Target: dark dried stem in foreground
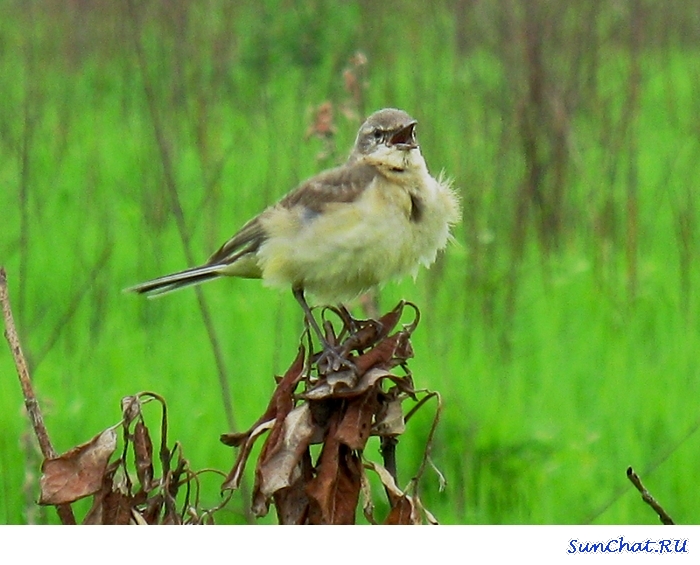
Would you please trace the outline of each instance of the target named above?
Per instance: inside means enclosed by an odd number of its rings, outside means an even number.
[[[398,444],[398,438],[391,436],[382,437],[380,449],[384,464],[384,466],[398,484],[396,453],[396,448]]]
[[[639,476],[635,472],[631,466],[627,470],[627,477],[641,494],[643,501],[649,505],[657,514],[663,525],[673,525],[675,524],[673,520],[663,508],[654,498],[644,486]]]
[[[50,440],[37,399],[32,386],[28,368],[17,333],[10,304],[7,283],[6,271],[3,266],[0,270],[0,299],[5,327],[4,335],[10,346],[21,386],[26,408],[29,416],[42,453],[45,459],[55,458],[57,454]],[[72,525],[76,524],[75,516],[70,506],[66,504],[57,505],[57,511],[62,524]]]

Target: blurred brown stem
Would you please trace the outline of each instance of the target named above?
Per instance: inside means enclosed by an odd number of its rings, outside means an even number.
[[[16,329],[10,304],[7,286],[7,278],[5,268],[0,266],[0,299],[5,327],[4,335],[11,349],[23,394],[26,408],[42,453],[45,459],[55,458],[57,454],[51,443],[36,396],[33,389],[29,372]],[[57,505],[57,512],[62,523],[66,525],[76,525],[76,519],[69,504]]]
[[[674,525],[674,521],[643,485],[640,478],[630,465],[627,470],[627,477],[641,494],[643,501],[649,505],[657,514],[661,522],[665,525]]]
[[[20,220],[19,249],[19,264],[18,315],[19,324],[22,329],[26,328],[27,315],[26,308],[26,286],[29,255],[29,191],[31,164],[30,166],[30,157],[35,129],[35,117],[38,105],[37,99],[35,42],[30,39],[25,46],[26,68],[25,89],[22,112],[22,136],[20,154],[19,198]],[[30,3],[26,8],[32,34],[34,26],[34,3]]]
[[[629,133],[629,165],[626,192],[626,230],[625,251],[627,262],[627,282],[628,296],[630,300],[636,298],[638,281],[639,222],[638,181],[638,145],[637,126],[639,119],[639,110],[642,86],[641,55],[644,37],[644,13],[640,0],[634,0],[631,7],[630,49],[631,65],[625,109],[626,126]]]

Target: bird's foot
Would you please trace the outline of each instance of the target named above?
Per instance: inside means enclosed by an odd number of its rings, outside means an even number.
[[[320,373],[337,372],[344,368],[357,374],[357,368],[351,359],[348,358],[348,349],[342,345],[338,346],[333,346],[324,339],[322,342],[322,351],[318,355],[315,361]]]

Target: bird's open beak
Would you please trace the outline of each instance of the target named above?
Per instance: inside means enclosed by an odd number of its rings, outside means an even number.
[[[392,135],[389,140],[388,144],[392,146],[396,146],[402,149],[412,149],[417,147],[415,132],[416,121],[413,121]]]

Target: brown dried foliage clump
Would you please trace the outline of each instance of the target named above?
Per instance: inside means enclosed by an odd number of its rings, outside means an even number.
[[[56,506],[62,524],[76,524],[73,503],[92,496],[92,503],[81,523],[88,524],[191,524],[214,523],[214,514],[228,503],[234,490],[240,487],[244,469],[256,439],[269,430],[256,465],[251,507],[256,517],[265,515],[274,504],[280,524],[354,524],[360,498],[364,515],[370,523],[377,523],[368,471],[375,473],[388,499],[390,509],[381,522],[391,524],[437,523],[423,506],[418,495],[418,484],[429,459],[430,448],[440,412],[440,397],[434,392],[416,390],[406,361],[414,355],[409,339],[419,320],[419,311],[413,304],[403,302],[378,320],[354,320],[345,309],[326,308],[323,312],[334,312],[343,324],[337,335],[329,320],[323,322],[328,351],[306,356],[303,344],[289,370],[279,381],[265,412],[247,432],[222,435],[223,443],[240,448],[236,462],[221,487],[227,493],[215,507],[203,511],[200,504],[200,476],[207,471],[225,477],[219,470],[192,471],[178,443],[168,446],[168,414],[164,398],[147,391],[122,399],[122,421],[60,456],[52,446],[34,390],[11,312],[5,272],[0,267],[0,301],[6,329],[5,334],[13,354],[30,421],[43,456],[39,504]],[[429,431],[422,462],[404,490],[397,485],[396,446],[408,420],[430,398],[437,399],[438,408]],[[160,429],[156,432],[157,453],[142,408],[148,402],[157,402],[161,409]],[[364,451],[371,436],[379,437],[382,464],[367,458]],[[395,330],[407,305],[416,313],[413,322]],[[409,399],[416,403],[404,416],[403,402]],[[115,458],[120,428],[122,432],[121,453]],[[403,369],[402,375],[391,372],[398,367]]]
[[[82,523],[119,525],[130,524],[190,524],[213,523],[213,513],[225,504],[226,500],[219,507],[205,511],[199,510],[199,474],[191,471],[178,442],[170,449],[167,444],[167,408],[164,400],[154,393],[144,392],[122,400],[122,422],[116,426],[105,430],[89,441],[53,458],[45,459],[42,468],[40,504],[51,505],[66,505],[88,496],[93,496],[93,502]],[[159,449],[155,457],[151,435],[142,413],[143,404],[155,400],[162,406]],[[117,431],[121,427],[123,435],[123,448],[120,456],[110,462],[117,446]],[[155,463],[159,464],[160,476],[155,476]],[[183,502],[178,505],[177,500],[181,490]]]
[[[239,448],[238,456],[221,489],[229,493],[214,509],[202,510],[199,503],[199,472],[192,472],[179,444],[168,447],[168,418],[165,400],[153,392],[145,392],[122,399],[122,421],[62,455],[47,457],[42,464],[40,504],[64,507],[92,495],[92,505],[81,523],[88,524],[189,524],[214,523],[214,513],[227,504],[233,491],[241,485],[244,469],[257,438],[269,431],[257,461],[252,499],[253,515],[266,516],[272,503],[281,524],[354,524],[361,497],[364,516],[371,523],[377,523],[368,471],[374,472],[386,494],[390,509],[381,522],[388,524],[436,523],[435,519],[423,506],[417,493],[418,483],[429,460],[430,446],[439,414],[439,407],[428,436],[428,442],[420,468],[403,491],[397,484],[396,448],[407,421],[429,398],[439,398],[436,393],[414,389],[412,376],[405,363],[414,355],[409,339],[418,322],[418,310],[411,304],[416,316],[412,323],[395,330],[407,304],[403,302],[378,320],[353,320],[346,310],[325,309],[336,313],[342,322],[342,329],[336,337],[332,324],[325,320],[326,339],[337,355],[305,354],[306,348],[301,344],[297,357],[279,382],[264,413],[246,432],[221,435],[222,443]],[[162,407],[157,454],[142,411],[144,404],[155,401]],[[383,464],[367,459],[363,453],[371,436],[379,437]],[[113,460],[121,427],[123,447],[119,456]],[[409,399],[416,403],[405,416],[403,402]],[[314,445],[320,445],[317,456],[312,456]],[[399,366],[404,374],[391,372]]]
[[[429,459],[429,449],[437,419],[433,423],[422,465],[405,490],[398,488],[395,452],[399,437],[405,430],[405,421],[429,398],[438,397],[435,393],[415,390],[412,377],[405,363],[413,356],[410,337],[418,322],[418,309],[402,301],[396,308],[378,320],[353,320],[345,310],[325,309],[336,313],[342,322],[342,328],[337,337],[330,322],[324,322],[326,338],[346,363],[339,363],[337,358],[321,354],[306,355],[302,344],[294,362],[278,383],[267,409],[246,432],[222,435],[222,443],[240,448],[238,456],[224,484],[223,489],[235,489],[240,486],[245,466],[255,442],[264,432],[269,431],[257,462],[252,499],[252,511],[258,517],[268,514],[270,503],[274,505],[281,524],[354,524],[361,495],[364,515],[370,523],[377,523],[367,471],[372,470],[382,483],[391,508],[383,522],[393,524],[435,523],[435,519],[422,505],[417,493],[418,482]],[[383,464],[366,459],[363,453],[371,436],[379,437]],[[416,316],[412,323],[394,331],[407,305],[414,309]],[[418,403],[404,418],[402,404],[408,398]],[[320,453],[314,460],[312,447],[320,443]],[[391,371],[397,367],[404,368],[401,376]]]

